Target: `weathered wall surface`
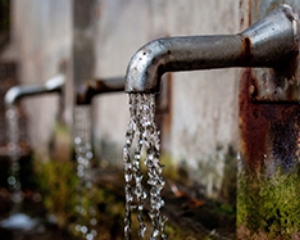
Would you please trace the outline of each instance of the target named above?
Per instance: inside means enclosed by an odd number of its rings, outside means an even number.
[[[220,188],[222,183],[222,178],[224,170],[224,163],[229,146],[235,146],[237,141],[238,136],[237,131],[238,127],[237,114],[237,86],[236,69],[225,70],[217,70],[192,73],[174,74],[173,103],[173,119],[171,135],[171,152],[178,161],[184,161],[194,170],[194,177],[204,184],[208,193],[213,193],[214,188]],[[191,35],[224,34],[233,33],[237,32],[239,28],[238,11],[238,1],[191,1],[191,5],[187,6],[178,0],[176,5],[171,4],[169,16],[170,29],[171,35]]]
[[[71,49],[71,35],[72,31],[71,18],[71,1],[67,0],[47,0],[39,1],[35,0],[23,1],[14,0],[12,9],[13,19],[13,36],[14,56],[19,63],[20,71],[19,79],[23,84],[43,83],[50,77],[57,73],[59,62],[70,59]],[[48,157],[49,142],[53,133],[55,125],[55,121],[58,111],[58,96],[54,94],[50,96],[40,96],[24,99],[23,103],[28,119],[28,123],[29,137],[31,144],[38,154],[46,158]]]
[[[171,81],[172,102],[169,106],[168,117],[168,129],[163,129],[163,138],[164,151],[171,153],[174,161],[178,164],[185,164],[194,171],[193,175],[206,186],[208,191],[212,192],[214,188],[220,188],[224,167],[224,162],[229,146],[236,147],[238,126],[237,109],[237,70],[220,70],[172,74]],[[109,77],[125,75],[127,65],[134,52],[147,42],[157,37],[174,36],[235,33],[239,31],[239,0],[228,0],[224,1],[212,0],[99,0],[99,6],[97,10],[96,57],[95,77]],[[21,78],[23,82],[37,82],[44,81],[46,77],[55,72],[55,67],[61,58],[68,58],[71,47],[71,18],[71,1],[65,0],[46,0],[42,1],[29,0],[25,1],[15,1],[15,35],[22,65],[22,74]],[[128,99],[126,94],[119,93],[97,97],[94,101],[94,134],[97,153],[110,162],[117,162],[120,166],[122,162],[121,156],[128,120]],[[55,101],[47,97],[36,100],[26,101],[26,109],[30,118],[30,134],[33,144],[39,149],[47,147],[47,142],[53,128],[53,120],[55,113]]]

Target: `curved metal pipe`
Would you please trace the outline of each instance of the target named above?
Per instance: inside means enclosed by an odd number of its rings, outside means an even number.
[[[83,105],[90,104],[94,96],[100,94],[115,92],[119,92],[124,91],[124,77],[116,77],[114,78],[113,78],[89,80],[84,84],[79,87],[77,91],[76,102],[77,105]]]
[[[297,18],[290,6],[284,4],[272,12],[264,19],[253,25],[243,32],[235,35],[200,36],[164,38],[152,41],[137,51],[128,65],[125,83],[125,92],[139,92],[150,93],[159,91],[160,79],[163,74],[167,72],[186,71],[206,69],[236,67],[266,67],[275,68],[281,65],[287,66],[290,62],[286,59],[295,59],[298,53],[298,40],[299,28]]]
[[[56,92],[62,92],[63,87],[65,82],[65,75],[63,74],[59,74],[51,78],[44,84],[29,85],[25,85],[15,86],[9,89],[5,95],[5,103],[7,107],[11,106],[16,104],[16,102],[24,97],[31,96],[46,94]]]

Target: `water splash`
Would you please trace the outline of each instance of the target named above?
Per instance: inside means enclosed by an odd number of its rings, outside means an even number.
[[[78,215],[78,221],[75,230],[83,239],[92,240],[97,236],[96,226],[97,224],[97,220],[96,218],[97,212],[91,200],[93,197],[92,186],[92,182],[87,178],[89,170],[91,169],[91,162],[90,162],[93,157],[91,141],[91,110],[90,106],[76,106],[74,110],[74,129],[75,135],[74,139],[76,159],[77,161],[77,165],[78,187],[77,185],[78,202],[75,210]]]
[[[10,216],[8,218],[1,221],[0,220],[0,225],[2,228],[11,229],[16,229],[30,230],[34,228],[38,225],[38,220],[32,218],[27,215],[22,213],[18,213]]]
[[[126,211],[124,222],[124,233],[125,239],[131,239],[132,234],[131,229],[131,218],[132,210],[136,209],[138,210],[139,232],[139,238],[143,240],[146,229],[142,215],[144,203],[144,201],[147,197],[147,194],[142,184],[143,175],[140,166],[140,162],[143,148],[146,152],[145,164],[148,172],[148,180],[147,182],[150,186],[150,210],[149,215],[153,228],[150,240],[163,239],[168,239],[164,229],[167,218],[161,213],[161,209],[164,205],[164,202],[161,196],[161,192],[164,186],[165,182],[162,175],[163,166],[159,163],[160,149],[159,131],[157,129],[154,118],[155,118],[155,99],[153,94],[129,94],[129,100],[130,120],[126,134],[126,143],[123,152],[125,183],[125,195],[126,201],[125,205]],[[135,139],[136,143],[133,159],[131,157],[131,149],[131,148]]]
[[[21,183],[19,177],[19,172],[20,168],[19,161],[21,154],[21,149],[19,145],[20,136],[19,133],[19,112],[17,107],[13,106],[6,110],[6,118],[8,129],[7,128],[8,142],[8,154],[11,162],[10,166],[9,175],[8,180],[7,178],[9,188],[11,192],[12,196],[11,198],[14,204],[13,209],[14,212],[18,211],[21,203],[23,199],[21,188]]]

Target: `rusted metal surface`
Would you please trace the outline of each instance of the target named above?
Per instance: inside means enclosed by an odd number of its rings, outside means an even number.
[[[297,133],[299,130],[299,113],[297,105],[291,103],[300,101],[300,83],[298,65],[298,55],[296,51],[287,56],[288,60],[284,57],[275,67],[275,69],[267,68],[252,68],[245,71],[241,79],[240,94],[240,124],[241,152],[242,158],[250,167],[259,168],[267,164],[269,169],[275,170],[277,165],[281,165],[283,169],[291,169],[297,162],[296,156],[297,148]],[[281,4],[286,3],[290,5],[294,9],[296,14],[300,12],[300,1],[250,0],[248,3],[249,24],[262,19],[270,12]],[[298,39],[299,29],[297,30],[295,50],[299,48],[299,43]],[[295,17],[290,14],[286,14],[290,19]],[[284,65],[284,61],[289,61],[289,65]]]
[[[278,63],[278,71],[274,71],[273,69],[257,68],[251,70],[251,74],[255,80],[254,84],[255,88],[256,95],[253,96],[253,99],[259,101],[283,101],[298,102],[300,99],[300,85],[299,62],[298,55],[289,57],[295,59],[289,64],[291,65],[284,68]],[[299,17],[300,13],[300,1],[296,0],[250,0],[248,6],[250,17],[250,22],[255,22],[263,18],[271,11],[280,5],[285,3],[291,6],[295,12]],[[298,49],[299,40],[298,38],[296,48]],[[299,38],[299,31],[297,34]]]
[[[277,239],[281,238],[292,239],[295,235],[299,236],[299,223],[293,220],[293,214],[298,207],[299,200],[293,196],[293,186],[298,190],[299,182],[298,174],[299,164],[299,132],[300,120],[298,88],[298,69],[299,28],[295,26],[295,51],[282,58],[273,68],[252,68],[244,70],[240,81],[239,110],[240,144],[239,152],[240,152],[238,181],[237,234],[237,239],[260,239],[259,235],[266,239]],[[249,24],[264,17],[270,11],[283,3],[292,3],[293,1],[248,0],[248,8]],[[288,227],[276,223],[286,221],[293,231],[283,233]],[[287,18],[296,18],[295,15],[287,14]],[[292,24],[298,26],[298,20]],[[282,206],[280,201],[285,202]],[[283,194],[281,192],[288,190]]]
[[[163,74],[167,72],[188,71],[206,69],[236,67],[259,67],[278,68],[282,71],[274,71],[285,73],[287,68],[295,61],[295,57],[298,53],[298,22],[292,10],[288,5],[278,7],[267,16],[241,33],[233,35],[199,36],[162,38],[151,42],[142,47],[132,58],[128,66],[125,84],[125,90],[128,92],[158,92],[160,85],[160,79]]]
[[[123,92],[124,90],[124,77],[114,77],[116,78],[100,79],[90,80],[88,81],[77,89],[76,100],[76,104],[79,105],[91,104],[93,97],[97,95],[108,93]]]
[[[296,152],[298,148],[297,143],[298,136],[300,115],[299,108],[297,105],[290,103],[279,103],[275,104],[271,103],[261,103],[253,102],[251,95],[255,81],[251,75],[251,70],[249,69],[243,73],[240,84],[240,105],[240,120],[239,118],[241,139],[240,146],[240,150],[243,163],[247,165],[245,169],[249,168],[258,172],[262,167],[266,167],[269,174],[273,174],[279,165],[285,170],[290,170],[294,168],[297,162]]]
[[[251,86],[252,80],[250,77],[250,70],[246,70],[243,75],[240,84],[240,117],[239,122],[241,131],[240,132],[241,136],[240,138],[241,152],[242,156],[246,158],[251,168],[259,167],[261,161],[268,152],[267,136],[268,132],[267,130],[269,126],[267,125],[269,124],[267,120],[264,116],[265,112],[264,113],[263,105],[253,104],[250,98],[250,91],[252,91]]]

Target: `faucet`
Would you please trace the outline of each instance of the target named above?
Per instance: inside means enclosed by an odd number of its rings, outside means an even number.
[[[188,71],[195,70],[221,68],[236,67],[261,67],[272,68],[281,73],[290,67],[292,61],[295,61],[299,51],[299,38],[298,40],[299,29],[297,17],[289,5],[283,4],[273,11],[266,17],[239,34],[231,35],[197,36],[161,38],[153,41],[140,48],[131,59],[127,69],[125,84],[125,91],[129,93],[154,93],[159,91],[160,85],[160,79],[163,74],[167,72]]]
[[[167,72],[189,71],[196,70],[236,67],[256,67],[269,68],[275,75],[274,82],[287,82],[291,85],[296,82],[293,86],[298,87],[299,83],[297,78],[299,49],[299,21],[297,16],[289,5],[283,4],[277,8],[264,18],[241,33],[230,35],[171,37],[154,40],[140,48],[130,60],[127,70],[125,82],[125,92],[130,93],[157,93],[160,89],[160,83],[162,75]],[[262,116],[245,130],[241,128],[241,134],[247,133],[247,137],[241,137],[247,141],[242,143],[244,151],[267,149],[273,155],[273,149],[277,149],[285,154],[287,150],[292,152],[291,157],[298,148],[292,150],[297,143],[289,144],[279,142],[283,139],[280,135],[282,130],[284,136],[295,132],[298,137],[299,128],[283,131],[284,125],[288,120],[280,120],[285,113],[282,108],[275,105],[268,110],[268,117]],[[270,180],[259,176],[252,177],[245,165],[245,187],[239,188],[243,195],[249,194],[250,200],[258,192],[265,193],[254,200],[261,199],[264,204],[273,201],[276,191],[280,192],[285,186],[279,180],[277,190],[268,190],[274,186],[273,182],[269,185],[264,184]],[[259,232],[264,233],[266,225],[253,223],[257,221],[267,223],[269,219],[277,221],[282,221],[281,217],[277,214],[269,218],[258,217],[254,204],[260,204],[256,201],[246,200],[238,197],[243,210],[238,213],[239,224],[252,234]],[[133,196],[128,194],[126,210],[130,216],[131,211],[130,206]],[[240,122],[246,125],[256,117],[241,117]],[[273,224],[274,228],[280,234],[282,230],[286,230],[285,226]],[[295,221],[283,210],[287,217],[285,221],[291,222],[291,226],[296,225]],[[250,103],[245,111],[251,115],[255,108]],[[274,130],[277,126],[279,121],[280,125],[276,138],[271,141],[268,137],[274,138]],[[261,166],[265,163],[266,159],[261,160],[248,157],[244,161],[262,161]],[[258,123],[260,124],[253,134],[248,134],[253,130],[249,128]],[[249,146],[261,137],[265,138],[252,147]],[[296,109],[284,118],[291,116],[296,119],[295,115]],[[244,98],[248,101],[251,92],[246,87],[248,96]],[[291,180],[287,180],[292,187],[297,186]],[[259,113],[264,111],[265,105],[261,105]],[[261,85],[265,86],[268,78],[265,78]],[[296,209],[298,202],[293,204],[291,209]],[[287,95],[294,93],[286,88]],[[278,156],[268,158],[276,161]],[[277,207],[275,199],[271,206]],[[126,223],[130,228],[131,224],[129,219]],[[264,134],[257,133],[264,128]],[[290,125],[295,124],[297,120],[291,121]],[[267,145],[260,148],[261,143]],[[129,170],[125,169],[129,174],[131,170],[128,166]],[[295,231],[299,231],[299,223]],[[266,195],[264,187],[268,189]],[[283,201],[284,197],[277,201]],[[251,142],[247,139],[252,137]],[[285,103],[289,100],[287,96]],[[297,151],[297,155],[296,161],[299,156]],[[284,179],[291,179],[284,176]],[[271,117],[276,119],[271,121]],[[263,186],[259,186],[261,181]],[[268,232],[272,229],[268,227]],[[132,233],[128,231],[128,236]]]
[[[5,104],[7,108],[11,107],[17,103],[17,101],[21,99],[26,96],[32,96],[45,94],[57,92],[60,93],[64,90],[63,89],[65,81],[65,75],[61,73],[60,73],[50,78],[45,84],[25,85],[15,86],[9,89],[5,95]]]
[[[95,79],[86,81],[86,83],[82,85],[77,89],[76,102],[77,105],[84,105],[91,104],[91,102],[94,96],[100,94],[113,92],[117,92],[124,91],[124,77],[113,77],[115,78],[99,79]]]

